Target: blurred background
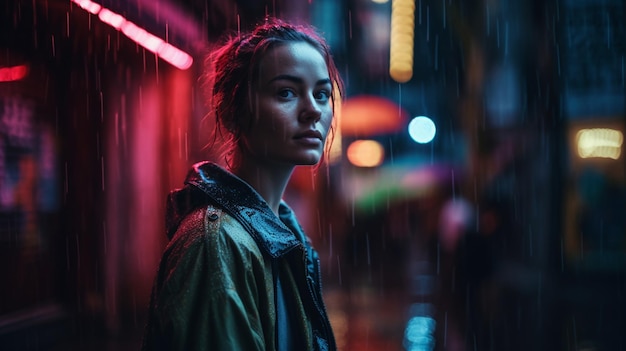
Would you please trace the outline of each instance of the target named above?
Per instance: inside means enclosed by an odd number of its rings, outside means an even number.
[[[115,0],[2,0],[0,14],[0,350],[138,350],[152,283],[165,244],[164,200],[169,191],[180,186],[191,164],[216,157],[207,147],[214,125],[207,120],[200,80],[204,55],[222,34],[248,28],[268,15],[315,25],[329,41],[347,88],[330,157],[314,176],[309,169],[297,169],[285,195],[322,257],[326,303],[340,350],[626,350],[626,185],[623,137],[626,119],[625,53],[626,49],[625,3],[620,0]]]

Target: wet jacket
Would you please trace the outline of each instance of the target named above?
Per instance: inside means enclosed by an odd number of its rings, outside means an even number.
[[[167,232],[170,241],[163,254],[152,293],[148,320],[142,350],[335,350],[336,346],[321,294],[319,258],[307,240],[291,209],[282,201],[279,210],[279,219],[255,190],[243,181],[215,164],[204,162],[195,165],[187,177],[184,188],[172,192],[168,197]]]

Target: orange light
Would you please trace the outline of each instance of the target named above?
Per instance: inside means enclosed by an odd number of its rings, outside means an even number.
[[[407,112],[394,102],[388,99],[382,97],[370,95],[357,95],[347,99],[342,103],[341,112],[341,127],[343,135],[362,137],[396,132],[404,128],[408,116]]]
[[[389,73],[391,78],[400,83],[408,82],[412,78],[413,72],[413,57],[414,35],[414,16],[415,4],[414,0],[394,0],[392,3],[390,42],[390,60]]]
[[[20,66],[6,67],[0,68],[0,82],[7,82],[20,80],[26,77],[28,70],[28,65],[18,65]]]
[[[347,149],[346,154],[348,161],[352,164],[358,167],[376,167],[382,164],[384,157],[384,148],[379,142],[372,140],[357,140],[350,144]]]

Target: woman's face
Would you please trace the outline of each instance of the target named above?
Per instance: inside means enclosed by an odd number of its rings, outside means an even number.
[[[317,50],[307,43],[295,42],[276,46],[268,51],[259,63],[259,73],[257,82],[252,89],[252,95],[250,100],[253,120],[252,127],[242,135],[246,151],[258,162],[263,162],[287,165],[312,165],[319,162],[323,153],[325,140],[331,124],[333,114],[331,97],[332,85],[324,58]]]

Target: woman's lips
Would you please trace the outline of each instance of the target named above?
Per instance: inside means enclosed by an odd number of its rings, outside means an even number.
[[[321,140],[322,140],[322,133],[316,130],[309,130],[296,134],[297,135],[293,138],[295,139],[299,139],[306,138],[304,139],[311,138],[315,138]]]
[[[297,135],[293,138],[300,143],[317,146],[321,144],[322,142],[322,135],[319,131],[313,130],[309,130],[311,131],[306,131],[301,133],[295,134]]]

